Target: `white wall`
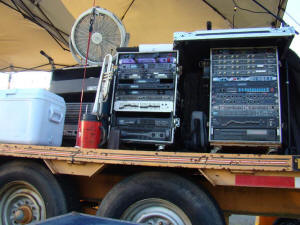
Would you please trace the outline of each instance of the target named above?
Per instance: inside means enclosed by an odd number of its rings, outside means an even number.
[[[32,72],[27,72],[11,73],[11,88],[42,88],[49,89],[50,86],[51,74],[50,72],[36,71],[30,71]],[[9,74],[7,73],[0,73],[0,89],[7,89],[8,87],[8,80]]]

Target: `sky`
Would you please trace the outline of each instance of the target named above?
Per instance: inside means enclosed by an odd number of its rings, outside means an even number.
[[[292,26],[300,33],[300,13],[299,14],[300,6],[300,0],[288,0],[288,2],[286,10],[287,13],[284,16],[284,21],[291,26]],[[300,34],[296,35],[290,47],[293,50],[297,53],[300,58]],[[297,23],[290,17],[291,15],[297,22]]]
[[[44,88],[48,89],[50,86],[51,76],[51,72],[38,72],[35,71],[31,72],[13,73],[12,75],[11,84],[11,88]],[[300,0],[288,0],[286,11],[284,18],[285,22],[291,26],[293,26],[300,34],[300,15],[299,11],[300,7]],[[290,47],[292,49],[300,56],[300,35],[296,35]],[[8,83],[9,75],[4,73],[0,73],[0,89],[8,89]]]

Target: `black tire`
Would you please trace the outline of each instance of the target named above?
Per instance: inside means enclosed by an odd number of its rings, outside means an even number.
[[[0,224],[11,225],[13,222],[10,216],[15,215],[21,211],[23,212],[29,212],[30,218],[24,221],[20,222],[22,219],[19,218],[18,223],[24,223],[24,224],[35,221],[39,221],[51,217],[66,213],[67,209],[66,199],[60,186],[53,174],[41,165],[37,163],[29,161],[15,161],[2,165],[0,168]]]
[[[80,211],[80,202],[78,186],[76,182],[74,182],[73,177],[72,177],[65,175],[60,175],[62,176],[57,176],[56,178],[64,193],[67,205],[67,210],[68,212],[75,211]]]
[[[280,218],[276,220],[273,225],[300,225],[300,220],[296,219]]]
[[[178,224],[188,225],[186,224],[200,225],[225,225],[224,218],[219,208],[210,195],[188,180],[174,174],[162,172],[146,172],[131,176],[125,179],[112,188],[102,201],[96,215],[107,217],[127,220],[135,222],[151,224],[150,220],[156,222],[153,224],[174,224],[169,222],[176,217],[172,217],[172,211],[179,215]],[[140,209],[144,212],[153,210],[152,213],[157,214],[146,219],[138,216],[134,216],[135,211]],[[167,211],[170,216],[166,219],[167,223],[159,223],[157,220],[161,217],[158,215],[161,211],[155,211],[157,207],[165,213],[165,208],[171,212]],[[131,211],[134,213],[131,215]]]

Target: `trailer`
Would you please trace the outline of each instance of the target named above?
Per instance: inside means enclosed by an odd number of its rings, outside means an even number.
[[[83,103],[77,83],[82,79],[55,79],[56,91],[69,100],[76,94],[81,97],[80,112],[84,103],[88,113],[97,115],[103,121],[97,121],[97,126],[102,122],[102,133],[108,133],[107,144],[99,148],[74,147],[41,145],[4,143],[0,144],[0,221],[2,225],[26,224],[73,211],[80,211],[107,217],[146,224],[167,225],[227,225],[230,214],[242,214],[298,218],[300,207],[300,165],[298,123],[300,117],[297,102],[299,82],[297,76],[300,69],[291,60],[295,55],[289,55],[288,48],[296,31],[290,27],[276,28],[256,28],[186,32],[175,32],[173,46],[158,46],[159,50],[138,51],[134,48],[119,49],[115,71],[111,63],[103,64],[98,86],[87,87],[89,101]],[[76,131],[83,133],[73,117],[69,117],[65,132],[72,138],[70,146],[74,146],[74,137],[80,136]],[[55,123],[60,123],[63,117],[53,109],[48,111]],[[95,45],[101,43],[99,33],[93,39]],[[72,99],[66,108],[80,105]],[[46,135],[46,141],[53,143],[52,137]],[[10,111],[6,111],[4,118],[10,118]],[[94,77],[89,81],[95,85]],[[88,112],[90,104],[94,108]]]
[[[98,149],[91,149],[24,145],[6,144],[0,144],[1,165],[0,170],[1,224],[25,224],[65,213],[70,210],[81,210],[92,214],[150,224],[225,224],[230,214],[246,214],[298,218],[300,208],[300,173],[299,156],[289,155],[269,155],[192,153]]]

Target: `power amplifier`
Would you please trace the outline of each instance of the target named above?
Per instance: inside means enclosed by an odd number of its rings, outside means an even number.
[[[133,143],[144,143],[149,144],[164,145],[173,143],[175,126],[176,110],[176,105],[178,70],[177,66],[178,60],[178,51],[170,51],[168,52],[150,52],[146,53],[134,52],[122,52],[118,53],[117,62],[117,69],[115,75],[113,101],[111,112],[112,112],[112,127],[120,130],[120,138],[122,142]]]

